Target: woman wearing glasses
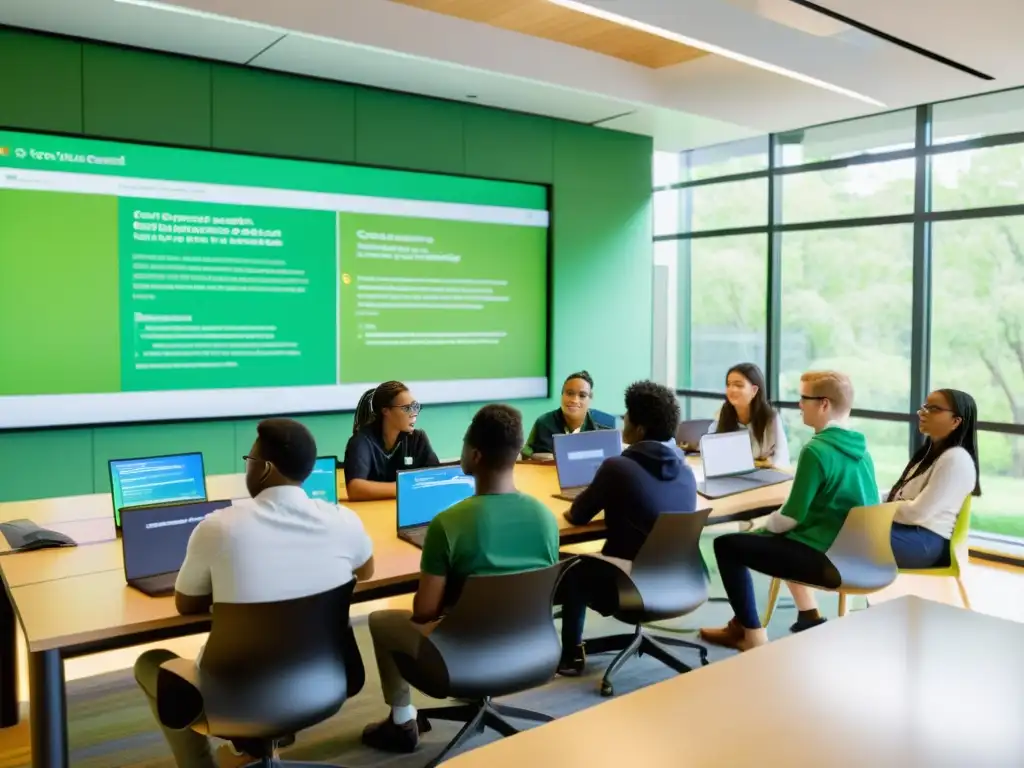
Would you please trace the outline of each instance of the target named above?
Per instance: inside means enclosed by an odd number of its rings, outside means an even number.
[[[915,453],[888,497],[887,501],[899,503],[892,531],[892,549],[899,568],[919,569],[948,565],[950,556],[950,539],[959,513],[968,495],[980,495],[977,443],[977,405],[969,394],[953,389],[942,389],[931,393],[919,411],[919,429],[926,438],[924,445]]]
[[[404,384],[397,381],[388,381],[364,393],[356,407],[353,435],[349,440],[345,451],[344,468],[348,501],[364,501],[395,498],[397,471],[437,466],[439,461],[425,432],[414,429],[421,407]]]

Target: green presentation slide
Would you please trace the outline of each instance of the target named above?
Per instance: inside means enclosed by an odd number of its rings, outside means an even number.
[[[365,387],[394,377],[417,385],[417,396],[428,403],[480,400],[484,380],[488,399],[547,395],[548,212],[546,188],[534,185],[0,131],[0,361],[0,428],[352,409]]]

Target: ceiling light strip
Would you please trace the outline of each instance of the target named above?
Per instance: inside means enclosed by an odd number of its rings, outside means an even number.
[[[875,106],[886,107],[883,102],[852,90],[767,62],[668,30],[652,25],[574,0],[547,0],[551,3],[598,18],[641,31],[669,40],[727,58],[757,68],[864,102]]]

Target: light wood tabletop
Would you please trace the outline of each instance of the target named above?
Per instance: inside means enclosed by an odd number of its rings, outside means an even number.
[[[445,764],[453,768],[519,768],[526,765],[558,764],[562,768],[609,768],[636,765],[646,768],[721,768],[725,766],[784,766],[788,768],[963,768],[999,768],[1024,765],[1024,653],[1024,625],[907,596],[677,677],[455,757]]]
[[[0,556],[0,568],[31,652],[70,647],[130,636],[159,627],[203,626],[209,617],[178,617],[171,598],[150,598],[125,585],[121,544],[115,537],[109,493],[36,502],[0,505],[0,520],[26,516],[41,525],[63,530],[82,542],[77,548],[43,550]],[[413,589],[419,574],[420,550],[396,537],[395,501],[345,503],[358,513],[374,543],[375,575],[357,586],[357,594],[378,594],[385,589]],[[521,463],[515,468],[518,489],[541,500],[555,515],[564,541],[600,538],[605,526],[600,516],[587,526],[572,526],[562,516],[571,504],[553,497],[559,489],[554,466]],[[712,519],[778,506],[787,498],[790,483],[756,490],[706,503],[714,509]],[[210,477],[208,490],[210,498],[237,498],[244,495],[244,480],[241,475]],[[343,482],[338,489],[344,497]]]

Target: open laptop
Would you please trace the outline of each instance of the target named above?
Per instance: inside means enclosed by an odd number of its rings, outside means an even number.
[[[231,500],[219,500],[145,507],[126,507],[121,509],[122,535],[122,549],[126,584],[150,596],[162,596],[172,594],[177,576],[185,557],[189,537],[200,521],[214,511],[231,505]]]
[[[559,435],[554,435],[554,450],[556,467],[561,493],[553,494],[555,498],[572,501],[592,482],[598,468],[605,459],[622,453],[622,434],[617,430],[598,430],[594,431]]]
[[[676,442],[686,453],[698,453],[701,439],[709,430],[714,422],[709,419],[694,419],[680,422],[676,434]]]
[[[475,479],[463,473],[461,467],[455,464],[424,469],[399,472],[397,476],[397,533],[398,537],[422,549],[428,525],[439,513],[470,496],[475,492]]]
[[[121,529],[120,510],[124,508],[159,505],[189,501],[205,501],[207,497],[203,457],[200,452],[141,458],[109,460],[109,467],[116,529]]]
[[[337,479],[337,456],[323,456],[316,459],[313,470],[302,486],[310,498],[319,500],[334,504],[338,503]]]
[[[698,484],[698,492],[706,498],[716,499],[761,487],[782,483],[792,479],[792,475],[774,470],[756,468],[749,436],[745,430],[725,433],[707,434],[700,439],[700,448],[704,474],[704,480]]]

